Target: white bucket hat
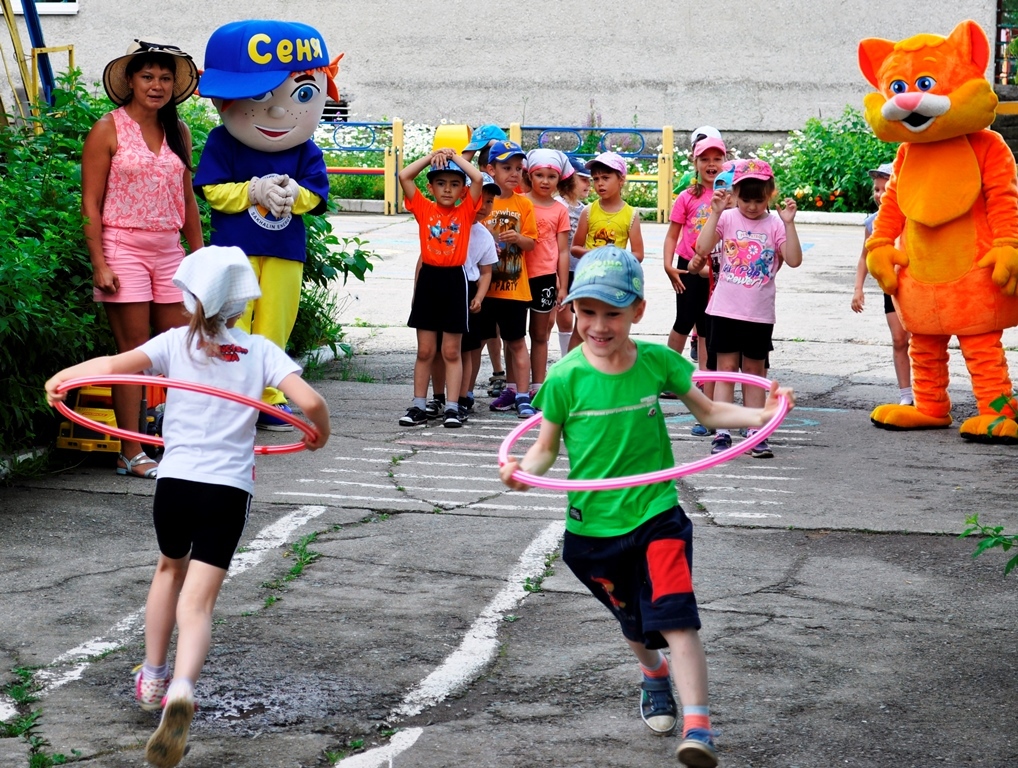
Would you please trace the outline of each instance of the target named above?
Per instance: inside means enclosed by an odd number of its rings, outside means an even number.
[[[196,299],[201,302],[205,315],[209,318],[218,315],[223,322],[242,314],[248,302],[261,296],[261,291],[256,277],[247,257],[239,247],[206,246],[185,257],[179,266],[173,278],[173,283],[182,290],[185,308],[192,313],[196,310]]]

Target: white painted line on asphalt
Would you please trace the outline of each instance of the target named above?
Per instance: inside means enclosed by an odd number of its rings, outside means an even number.
[[[419,727],[396,732],[392,737],[388,745],[375,748],[339,761],[334,765],[344,768],[377,768],[386,764],[391,768],[393,764],[393,758],[411,747],[416,742],[423,732],[423,728]]]
[[[405,497],[389,497],[367,496],[334,494],[322,493],[290,492],[276,492],[275,495],[288,496],[318,498],[364,501],[375,501],[387,503],[411,503],[425,505],[432,503],[416,499]],[[460,502],[442,502],[446,503],[456,504]]]
[[[798,479],[793,477],[779,476],[755,475],[729,474],[704,472],[697,474],[701,477],[724,478],[729,479],[752,480],[778,480],[785,481]]]
[[[783,517],[779,514],[773,513],[741,512],[734,512],[730,513],[712,513],[714,517],[722,517],[737,518],[752,519],[775,518]]]
[[[703,504],[730,504],[753,505],[784,505],[784,502],[778,501],[770,501],[751,499],[743,499],[703,498],[698,501]]]
[[[469,509],[517,510],[565,512],[563,506],[552,507],[548,506],[507,505],[501,505],[486,503],[467,504],[464,508]]]
[[[441,666],[430,674],[404,697],[403,702],[393,710],[392,715],[397,718],[411,717],[440,702],[475,678],[494,659],[498,646],[497,630],[504,614],[518,605],[529,594],[522,588],[526,579],[536,577],[544,572],[546,557],[560,546],[565,526],[564,521],[558,519],[543,529],[522,554],[503,588],[483,610],[466,634],[458,649],[448,656]]]
[[[42,687],[42,692],[47,693],[81,677],[95,657],[121,647],[131,640],[144,619],[144,608],[140,608],[119,621],[103,636],[91,639],[60,655],[44,668],[37,671],[35,679]],[[294,530],[326,511],[326,506],[303,506],[262,529],[246,547],[247,551],[235,554],[225,583],[231,578],[251,568],[262,559],[267,551],[283,545]]]

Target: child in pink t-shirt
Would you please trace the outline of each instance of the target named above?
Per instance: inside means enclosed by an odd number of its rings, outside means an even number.
[[[713,318],[708,347],[716,354],[718,371],[736,371],[741,370],[749,375],[766,376],[766,355],[773,349],[772,338],[775,315],[775,275],[783,262],[794,268],[802,263],[802,252],[794,222],[797,207],[793,198],[785,198],[776,216],[769,210],[769,203],[777,191],[769,163],[756,159],[736,161],[731,192],[721,189],[713,192],[710,215],[696,241],[696,257],[689,265],[691,271],[698,272],[719,239],[722,244],[720,273],[706,311]],[[746,407],[761,407],[767,394],[758,387],[748,387],[743,390]],[[718,381],[715,387],[715,402],[734,402],[734,384]],[[719,430],[712,442],[711,453],[719,453],[732,447],[731,437],[727,430]],[[765,440],[751,451],[755,458],[771,458],[773,453]],[[725,210],[733,194],[737,207]]]
[[[695,257],[696,240],[710,214],[714,183],[724,164],[727,152],[724,141],[720,137],[705,136],[692,147],[692,159],[697,179],[677,197],[670,218],[670,225],[664,241],[664,269],[676,293],[676,319],[668,338],[668,346],[680,353],[684,351],[686,340],[694,326],[701,345],[699,360],[706,360],[706,344],[710,328],[705,314],[709,298],[710,278],[689,272],[689,261]]]
[[[555,198],[559,182],[564,176],[572,175],[573,169],[564,153],[554,149],[538,148],[528,152],[524,179],[530,188],[526,196],[532,202],[538,230],[538,238],[533,250],[525,253],[526,267],[532,298],[529,315],[529,327],[532,380],[529,389],[532,398],[544,382],[547,370],[548,345],[557,310],[567,291],[569,267],[569,241],[570,225],[568,208]]]

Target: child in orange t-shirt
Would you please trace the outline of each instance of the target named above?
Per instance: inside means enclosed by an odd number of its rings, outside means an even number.
[[[431,363],[437,352],[438,332],[442,332],[442,356],[445,362],[447,383],[451,392],[459,392],[462,376],[461,339],[468,326],[467,282],[463,267],[467,255],[470,229],[481,203],[482,179],[480,172],[454,150],[446,148],[435,151],[400,170],[399,181],[405,196],[405,207],[414,215],[419,227],[421,254],[416,273],[414,294],[408,326],[417,329],[417,355],[414,370],[414,402],[399,422],[403,427],[427,424],[426,402]],[[446,406],[444,427],[461,427],[462,421],[457,402],[451,400]],[[430,200],[418,193],[414,180],[428,166],[428,189],[435,200]],[[469,176],[472,186],[465,186]]]
[[[495,199],[492,213],[484,223],[495,238],[499,261],[493,268],[491,283],[476,322],[483,339],[495,338],[497,328],[506,347],[507,386],[489,406],[493,411],[509,411],[515,409],[520,418],[526,418],[537,413],[531,404],[527,385],[530,374],[530,355],[525,342],[527,316],[532,297],[526,268],[525,253],[532,251],[536,245],[538,233],[533,204],[525,196],[515,193],[514,189],[521,183],[525,153],[517,143],[503,140],[492,145],[489,151],[488,172],[503,192]]]

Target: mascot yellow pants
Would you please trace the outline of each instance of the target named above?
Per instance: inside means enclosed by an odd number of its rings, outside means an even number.
[[[285,351],[287,341],[295,323],[298,312],[303,275],[303,263],[286,259],[264,256],[252,256],[248,258],[258,280],[262,293],[260,298],[249,303],[244,313],[235,325],[246,333],[263,336]],[[268,386],[263,393],[262,400],[269,404],[286,403],[286,398],[280,390]]]

